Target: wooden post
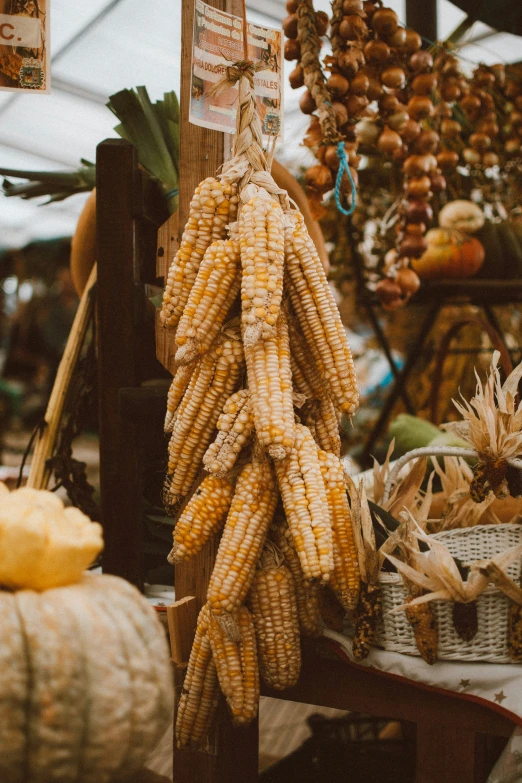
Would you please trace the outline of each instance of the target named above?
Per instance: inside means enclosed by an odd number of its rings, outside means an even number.
[[[419,34],[429,41],[436,42],[438,37],[437,18],[437,0],[424,0],[422,3],[417,0],[406,0],[406,22],[408,26],[416,30]]]

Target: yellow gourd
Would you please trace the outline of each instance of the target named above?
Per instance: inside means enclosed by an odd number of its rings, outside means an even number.
[[[6,486],[0,483],[0,584],[13,589],[30,589],[39,591],[76,582],[80,579],[83,572],[94,560],[103,547],[101,525],[92,522],[76,508],[65,508],[61,500],[52,492],[27,488],[23,488],[8,492]]]

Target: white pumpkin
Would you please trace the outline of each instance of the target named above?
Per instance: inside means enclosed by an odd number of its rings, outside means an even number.
[[[78,584],[39,592],[24,590],[14,592],[0,591],[0,782],[5,783],[106,783],[124,780],[139,771],[164,732],[172,715],[172,694],[171,671],[165,633],[153,610],[137,590],[124,580],[110,576],[86,574]]]
[[[484,213],[478,205],[468,200],[455,200],[446,204],[441,210],[439,214],[439,224],[441,228],[460,231],[470,234],[474,233],[484,226],[485,218]]]

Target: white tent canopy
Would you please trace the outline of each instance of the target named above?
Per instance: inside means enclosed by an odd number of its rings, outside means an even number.
[[[0,167],[52,170],[75,167],[82,157],[94,161],[97,142],[114,135],[115,119],[105,105],[108,95],[126,87],[145,85],[153,99],[160,98],[163,92],[175,89],[179,94],[180,58],[181,0],[156,0],[146,3],[141,0],[51,0],[52,95],[0,93]],[[80,194],[60,203],[42,207],[35,203],[0,196],[0,246],[22,246],[29,239],[71,234],[86,196]],[[520,38],[499,32],[462,48],[461,55],[473,62],[507,62],[520,59]],[[296,164],[304,160],[303,149],[298,147],[308,120],[297,110],[298,95],[287,87],[285,97],[285,159]],[[275,27],[286,14],[283,0],[251,0],[247,2],[249,19]],[[446,0],[438,0],[439,38],[444,39],[466,15]],[[490,30],[477,22],[465,37],[471,40]],[[396,10],[401,20],[405,19],[404,0],[391,0],[388,4]],[[329,10],[328,0],[316,0],[316,9]]]

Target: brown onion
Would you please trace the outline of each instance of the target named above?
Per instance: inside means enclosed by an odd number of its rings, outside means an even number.
[[[362,119],[356,126],[355,130],[357,139],[361,144],[368,145],[374,144],[377,140],[380,134],[379,126],[369,119]]]
[[[401,133],[404,129],[409,120],[408,114],[405,110],[401,110],[396,112],[388,117],[388,123],[390,127],[393,130]]]
[[[388,305],[396,301],[401,299],[402,293],[401,289],[394,281],[389,278],[384,278],[378,282],[375,290],[378,297],[382,304]]]
[[[482,110],[488,110],[490,111],[495,109],[495,102],[493,97],[490,93],[486,93],[481,100],[481,106]]]
[[[426,231],[426,224],[422,223],[416,224],[407,224],[406,226],[405,233],[417,236],[423,236]]]
[[[403,144],[399,149],[395,150],[393,154],[392,153],[393,160],[401,164],[408,158],[409,152],[407,145]]]
[[[284,18],[282,22],[282,26],[285,36],[289,39],[296,39],[298,34],[298,19],[297,14],[291,14]]]
[[[486,120],[479,125],[479,130],[487,135],[492,138],[496,137],[499,133],[500,129],[496,121],[494,120]]]
[[[465,148],[462,153],[465,161],[471,165],[478,165],[481,161],[481,156],[477,151],[472,148]]]
[[[441,134],[443,138],[456,138],[461,134],[462,128],[460,124],[456,120],[450,119],[443,119],[441,125]]]
[[[364,64],[364,54],[358,46],[352,45],[350,49],[341,53],[337,63],[338,67],[343,74],[349,78],[353,77],[357,72],[360,65]]]
[[[479,98],[475,95],[469,95],[466,96],[461,100],[459,105],[468,117],[478,116],[478,112],[480,111],[481,102]]]
[[[381,75],[381,83],[390,89],[400,89],[406,84],[406,76],[402,68],[394,66],[384,70]]]
[[[398,252],[401,258],[407,257],[408,258],[419,258],[426,251],[428,244],[424,237],[415,235],[407,234],[401,242]]]
[[[343,17],[343,18],[339,26],[339,34],[346,39],[357,39],[363,37],[368,29],[363,19],[357,14],[352,14],[352,15]]]
[[[297,12],[297,9],[299,4],[299,0],[287,0],[286,5],[286,9],[288,14],[292,14]]]
[[[452,108],[449,103],[444,101],[440,101],[437,105],[434,113],[436,117],[448,119],[452,117],[453,113]]]
[[[429,223],[433,218],[433,211],[429,203],[423,200],[413,200],[408,203],[406,211],[406,217],[409,223]]]
[[[317,106],[315,101],[311,93],[307,90],[299,97],[299,105],[302,113],[307,114],[312,114],[316,110]]]
[[[420,279],[414,271],[408,267],[403,267],[398,269],[394,281],[400,287],[403,294],[409,297],[416,293],[420,286]]]
[[[320,193],[326,192],[332,188],[334,183],[330,169],[326,165],[318,164],[308,169],[305,173],[305,182],[308,187]]]
[[[350,94],[344,100],[344,104],[348,111],[348,115],[351,117],[358,117],[361,113],[367,107],[369,102],[367,96],[361,96]]]
[[[286,39],[284,47],[284,59],[288,61],[299,60],[301,55],[301,49],[299,41],[294,39]]]
[[[333,73],[327,80],[327,85],[330,92],[333,98],[340,98],[344,96],[347,92],[349,87],[349,83],[347,79],[341,74],[337,73]]]
[[[337,152],[337,145],[329,145],[323,148],[325,150],[322,163],[323,162],[332,170],[336,172],[339,167],[340,161]]]
[[[318,147],[317,146],[323,143],[323,132],[319,118],[315,115],[312,115],[309,127],[308,128],[303,140],[304,145],[310,148]],[[319,158],[319,151],[317,155]]]
[[[398,27],[398,18],[396,12],[389,8],[381,8],[374,13],[371,21],[372,27],[378,35],[385,37],[392,35]]]
[[[382,113],[394,113],[399,110],[400,104],[399,100],[395,95],[384,93],[379,100],[379,108]]]
[[[505,66],[502,64],[495,64],[490,66],[490,68],[493,73],[495,77],[496,82],[501,86],[505,83]]]
[[[298,64],[292,71],[289,76],[289,82],[292,89],[298,89],[304,85],[304,70],[301,64]]]
[[[460,88],[458,84],[449,82],[443,84],[441,88],[441,96],[444,101],[449,102],[454,102],[460,99],[462,93]]]
[[[388,46],[384,41],[378,40],[371,40],[364,46],[364,56],[369,63],[378,64],[382,64],[386,62],[390,56],[390,50]]]
[[[414,120],[410,118],[407,122],[404,128],[401,132],[402,138],[407,142],[413,142],[419,135],[421,131],[421,126]]]
[[[473,77],[474,81],[481,87],[486,89],[490,89],[494,86],[495,82],[495,77],[493,73],[479,68],[474,74]]]
[[[415,142],[415,151],[420,154],[434,153],[437,149],[440,142],[439,134],[432,130],[423,130]]]
[[[476,132],[471,135],[469,139],[470,146],[474,149],[480,152],[485,152],[491,145],[491,140],[490,136],[483,132]]]
[[[407,177],[417,177],[424,174],[428,174],[432,171],[436,169],[437,161],[433,155],[429,154],[423,155],[412,155],[404,162],[404,171]]]
[[[437,162],[439,166],[442,171],[450,171],[456,168],[458,164],[459,160],[459,156],[457,152],[447,149],[443,149],[437,156]]]
[[[398,26],[394,33],[386,37],[387,42],[391,47],[402,50],[405,45],[407,37],[407,33],[406,29]]]
[[[419,177],[407,180],[405,186],[408,197],[413,198],[427,198],[431,190],[431,181],[427,174]]]
[[[382,86],[378,77],[371,71],[365,70],[364,73],[367,77],[369,81],[369,85],[366,94],[370,101],[374,101],[379,99],[382,93]]]
[[[499,158],[497,154],[493,152],[486,152],[482,157],[482,164],[486,167],[491,167],[497,165],[499,161]]]
[[[406,28],[406,38],[404,48],[405,53],[411,55],[415,53],[421,49],[422,45],[422,40],[419,34],[415,30]]]
[[[340,126],[344,125],[348,120],[348,111],[345,105],[340,102],[334,101],[332,104],[332,108],[334,112],[336,119],[337,125]]]
[[[351,82],[349,86],[350,92],[356,95],[366,95],[368,92],[370,84],[370,80],[366,74],[359,71],[354,77]]]
[[[410,60],[410,66],[415,73],[429,72],[433,66],[433,57],[427,50],[420,50],[411,55]]]
[[[509,119],[510,122],[515,128],[521,125],[522,125],[522,112],[517,110],[511,112]]]
[[[430,175],[431,181],[431,185],[433,192],[440,192],[446,190],[447,185],[445,177],[438,171]]]
[[[395,131],[389,128],[386,124],[379,138],[377,146],[380,151],[389,155],[402,148],[402,140],[399,134]]]
[[[408,113],[412,119],[417,120],[431,116],[433,114],[434,108],[432,101],[426,96],[413,96],[408,103]]]
[[[422,73],[415,77],[412,83],[412,88],[415,95],[430,95],[437,86],[438,81],[436,74],[430,73]]]
[[[328,29],[329,23],[329,18],[327,13],[323,11],[317,11],[315,15],[315,21],[317,34],[321,37],[326,35]]]
[[[364,8],[362,0],[344,0],[343,7],[343,12],[345,15],[360,14],[360,15],[364,14]]]
[[[506,153],[510,155],[515,154],[520,151],[520,140],[515,138],[506,141],[504,147]]]

